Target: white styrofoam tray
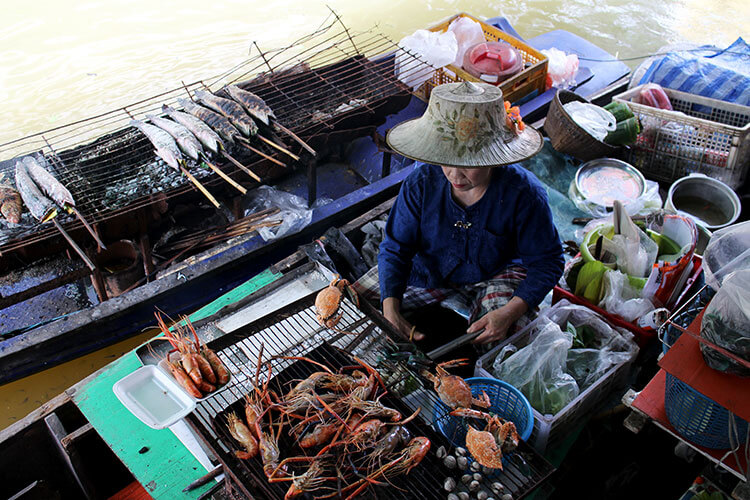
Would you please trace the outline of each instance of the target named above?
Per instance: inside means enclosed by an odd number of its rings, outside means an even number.
[[[183,390],[172,377],[154,365],[147,365],[139,368],[116,382],[113,387],[113,391],[117,397],[130,412],[145,424],[154,429],[162,429],[170,426],[183,418],[194,410],[197,402]]]

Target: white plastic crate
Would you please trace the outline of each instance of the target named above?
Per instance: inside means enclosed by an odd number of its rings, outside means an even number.
[[[734,189],[738,188],[744,180],[750,161],[750,107],[740,105],[665,88],[674,110],[668,111],[632,102],[643,86],[639,86],[615,96],[613,100],[625,102],[640,120],[642,129],[635,143],[629,147],[628,161],[651,179],[670,183],[691,173],[701,173],[722,181]]]
[[[532,407],[534,418],[534,425],[532,433],[528,441],[538,452],[543,454],[550,445],[556,445],[560,443],[567,433],[579,424],[584,422],[599,405],[616,389],[624,386],[627,381],[631,366],[638,353],[637,347],[628,361],[613,366],[607,371],[595,382],[579,394],[575,399],[554,415],[544,415]],[[492,372],[492,366],[498,353],[507,345],[511,343],[520,349],[530,343],[533,335],[542,319],[538,318],[521,330],[479,358],[475,366],[475,376],[496,378]],[[612,328],[620,332],[625,331],[611,325],[603,317],[583,306],[576,306],[593,316],[608,324]],[[551,306],[550,311],[566,306],[575,306],[564,299]]]

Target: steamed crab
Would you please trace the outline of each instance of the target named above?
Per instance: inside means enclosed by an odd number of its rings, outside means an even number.
[[[329,285],[318,293],[315,300],[316,316],[317,321],[324,327],[339,331],[335,328],[343,316],[343,311],[340,311],[340,306],[343,299],[345,290],[349,292],[354,299],[357,307],[359,307],[359,301],[356,292],[346,279],[340,279],[339,275],[336,275]]]
[[[502,459],[503,453],[510,453],[518,447],[519,437],[514,422],[506,421],[497,416],[473,410],[460,409],[452,411],[450,415],[478,418],[487,420],[487,424],[482,432],[467,424],[466,447],[470,454],[479,464],[489,468],[503,469]]]
[[[470,387],[464,379],[458,376],[448,373],[446,367],[463,366],[469,361],[465,358],[439,363],[436,367],[436,375],[425,372],[425,376],[433,382],[435,390],[443,403],[453,409],[462,408],[469,408],[473,405],[479,406],[483,408],[488,408],[491,404],[488,396],[484,391],[481,399],[474,398]]]

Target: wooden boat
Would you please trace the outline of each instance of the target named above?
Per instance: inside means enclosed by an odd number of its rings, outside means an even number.
[[[164,220],[178,218],[180,209],[201,203],[203,195],[183,181],[164,191],[132,196],[118,206],[97,210],[104,202],[101,197],[93,200],[87,214],[108,245],[122,239],[130,240],[143,257],[142,284],[109,299],[101,268],[92,274],[77,264],[77,257],[65,260],[64,271],[50,271],[42,265],[19,267],[17,262],[43,262],[66,248],[66,242],[52,230],[35,228],[29,235],[2,245],[2,262],[8,279],[16,283],[2,290],[0,358],[4,368],[0,383],[11,381],[134,335],[153,323],[153,311],[157,308],[176,314],[188,312],[216,298],[294,252],[298,246],[320,236],[329,227],[341,225],[395,195],[402,179],[408,174],[410,162],[390,155],[381,139],[393,124],[421,114],[426,106],[392,76],[393,57],[383,49],[393,50],[392,43],[372,33],[374,54],[357,48],[357,40],[351,40],[352,56],[331,61],[323,45],[309,67],[296,67],[277,74],[269,72],[252,80],[237,80],[243,86],[265,96],[285,124],[308,142],[318,153],[317,159],[305,154],[304,148],[287,143],[305,162],[288,170],[254,155],[238,156],[266,182],[307,199],[330,198],[332,202],[313,209],[311,221],[300,231],[268,243],[255,233],[241,235],[208,248],[154,261],[152,243],[164,230]],[[11,147],[13,151],[45,150],[50,161],[60,160],[63,165],[87,151],[104,151],[112,142],[127,141],[127,162],[150,155],[150,144],[133,140],[131,132],[118,127],[132,115],[140,116],[204,85],[198,82],[77,125],[76,130],[84,128],[86,141],[101,123],[116,130],[87,142],[66,129],[55,132],[64,138],[59,146],[49,143],[50,133],[38,134]],[[626,85],[628,70],[623,64],[592,64],[577,91],[591,98],[605,99]],[[309,113],[317,106],[316,97],[303,91],[314,81],[327,81],[333,90],[345,96],[345,103],[364,97],[368,104],[352,107],[331,118],[311,122]],[[540,49],[556,46],[600,59],[604,51],[569,33],[558,31],[526,41]],[[532,121],[545,115],[551,91],[523,102],[522,114]],[[208,189],[225,195],[226,206],[238,207],[242,199],[216,176],[202,178]],[[87,250],[94,258],[99,253],[80,223],[71,218],[63,221],[75,241],[90,241]],[[82,296],[94,286],[99,296],[71,304],[70,288]],[[237,181],[250,188],[257,185],[238,168],[230,172]],[[205,225],[204,235],[222,233],[222,222]],[[186,212],[193,218],[205,218],[216,211],[199,209]],[[156,224],[152,219],[166,202],[168,210]],[[155,267],[160,263],[170,264],[156,276]],[[122,156],[110,154],[109,162],[125,161]],[[512,30],[504,19],[496,19],[497,24]],[[335,34],[342,41],[349,35],[343,32]],[[225,160],[224,167],[232,168],[233,163]],[[234,208],[234,220],[242,215]],[[372,81],[379,82],[373,92]],[[307,114],[296,111],[303,106]],[[331,82],[332,74],[340,80]]]

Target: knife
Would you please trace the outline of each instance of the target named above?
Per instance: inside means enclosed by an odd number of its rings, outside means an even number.
[[[477,338],[480,334],[484,332],[484,329],[478,330],[480,331],[465,334],[427,353],[426,356],[433,360],[454,350]]]

